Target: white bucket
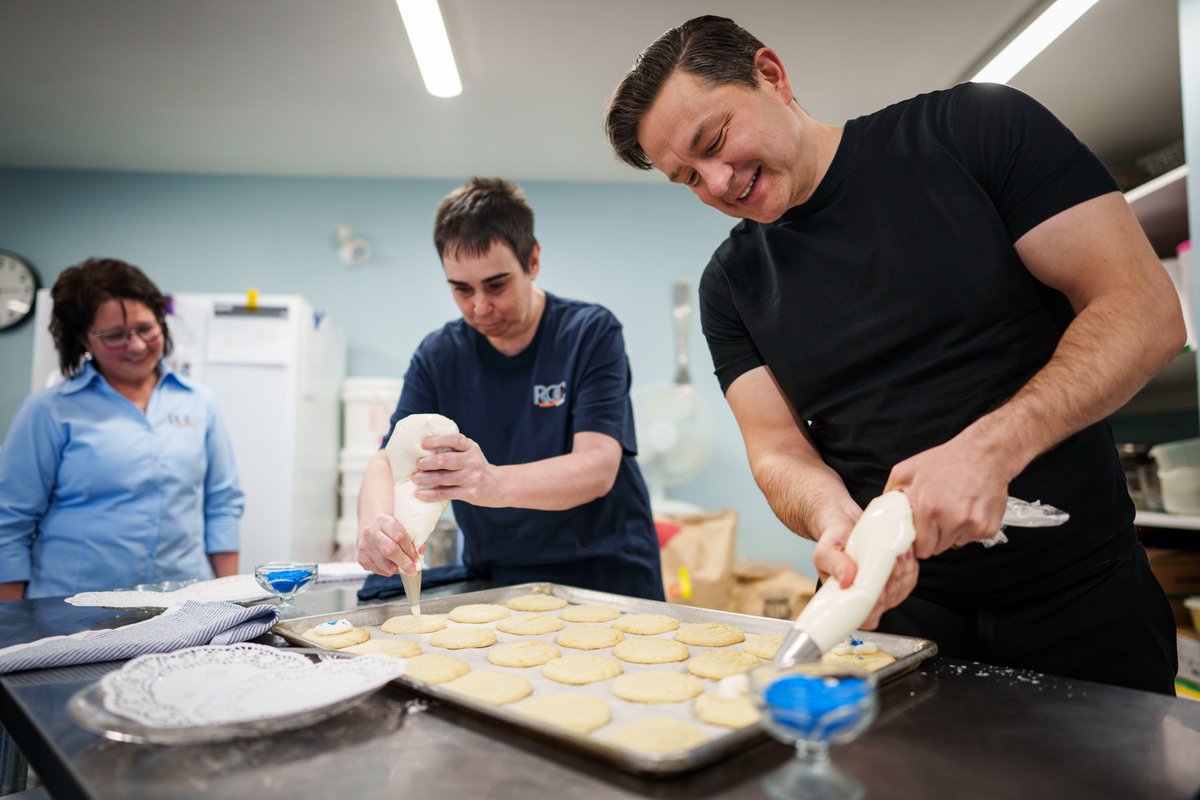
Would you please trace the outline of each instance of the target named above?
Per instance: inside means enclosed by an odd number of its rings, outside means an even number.
[[[1192,466],[1182,466],[1169,469],[1158,469],[1161,489],[1163,509],[1168,513],[1193,515],[1200,514],[1200,467]]]
[[[336,544],[343,554],[350,553],[352,559],[355,552],[356,554],[357,531],[357,521],[354,515],[347,517],[343,516],[338,519],[336,523],[336,531],[335,540]]]
[[[339,479],[340,517],[355,520],[357,516],[357,499],[366,468],[374,452],[358,453],[350,452],[343,450],[339,458]]]
[[[388,432],[390,419],[399,398],[403,383],[400,379],[369,377],[347,378],[343,383],[343,447],[346,451],[359,452],[373,452],[378,449],[383,438]]]

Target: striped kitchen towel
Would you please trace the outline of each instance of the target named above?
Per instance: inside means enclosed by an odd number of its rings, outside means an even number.
[[[184,648],[208,644],[232,644],[253,639],[269,631],[278,619],[279,610],[276,606],[267,604],[245,607],[223,602],[204,603],[189,601],[148,620],[113,629],[90,631],[64,636],[56,636],[0,649],[0,674],[28,670],[128,659],[145,654],[170,652]]]

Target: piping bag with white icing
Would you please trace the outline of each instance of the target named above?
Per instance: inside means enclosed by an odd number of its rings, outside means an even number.
[[[832,577],[823,584],[798,617],[772,662],[776,667],[785,668],[793,664],[816,661],[861,625],[874,607],[894,567],[896,559],[911,547],[916,537],[910,504],[902,492],[890,491],[876,498],[869,503],[847,539],[845,551],[856,563],[858,568],[853,584],[845,589]],[[1060,525],[1069,519],[1068,514],[1055,507],[1008,497],[1002,524],[1023,527],[1048,527]],[[1008,541],[1002,530],[981,544],[987,547]]]
[[[411,478],[417,470],[417,460],[434,453],[423,448],[421,443],[429,436],[458,432],[458,427],[452,420],[437,414],[414,414],[397,421],[385,450],[394,480],[394,517],[402,524],[412,540],[414,547],[419,550],[431,534],[449,501],[424,501],[415,496],[416,487]],[[414,576],[402,572],[401,577],[412,614],[420,615],[421,575],[425,565],[423,555],[419,553]]]
[[[885,492],[869,503],[847,539],[845,551],[857,564],[857,574],[851,586],[844,589],[833,576],[822,585],[800,614],[778,651],[773,662],[776,666],[784,668],[796,663],[819,661],[823,653],[827,652],[864,622],[876,604],[898,557],[911,548],[916,536],[908,498],[900,491]]]

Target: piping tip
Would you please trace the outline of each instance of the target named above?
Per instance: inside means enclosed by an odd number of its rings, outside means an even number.
[[[820,648],[808,633],[794,627],[788,634],[770,664],[777,669],[786,669],[796,664],[821,661],[822,653]]]

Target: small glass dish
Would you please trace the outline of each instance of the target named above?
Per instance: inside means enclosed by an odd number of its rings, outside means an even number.
[[[845,800],[865,797],[865,790],[857,780],[839,771],[829,759],[829,745],[850,742],[866,729],[875,718],[878,709],[876,676],[851,668],[832,668],[827,665],[811,664],[781,670],[769,665],[756,668],[748,674],[751,694],[762,713],[764,726],[772,736],[796,748],[795,757],[763,779],[764,789],[770,797],[779,799],[802,798],[809,800]]]
[[[281,561],[262,564],[255,567],[254,576],[257,583],[265,590],[280,598],[280,612],[294,610],[292,599],[314,581],[318,574],[318,565],[314,562]]]

